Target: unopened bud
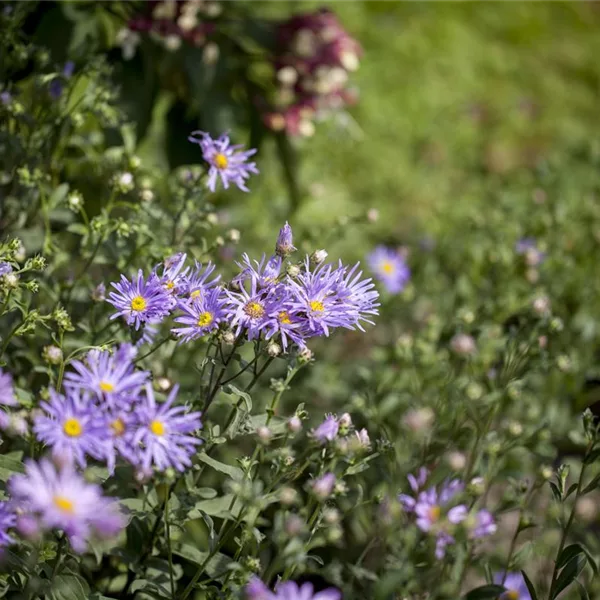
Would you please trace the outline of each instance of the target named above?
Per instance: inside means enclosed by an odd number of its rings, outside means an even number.
[[[156,382],[157,388],[161,391],[165,392],[171,388],[172,384],[171,380],[167,377],[163,376],[164,377],[157,377]]]
[[[272,342],[269,342],[266,349],[268,356],[274,358],[278,356],[282,353],[282,349],[280,345],[276,343],[271,341]]]
[[[289,265],[287,269],[287,274],[291,277],[297,277],[300,273],[300,267],[296,265]]]
[[[235,343],[236,337],[233,331],[229,330],[228,330],[223,333],[222,338],[224,343],[229,345],[233,345]]]
[[[56,365],[61,363],[63,356],[62,350],[58,347],[54,345],[44,346],[42,353],[42,356],[44,360],[50,364]]]
[[[457,333],[452,339],[450,343],[450,347],[455,353],[459,355],[466,356],[474,354],[476,350],[476,346],[475,341],[472,336],[462,333]]]
[[[303,531],[305,525],[304,521],[297,515],[293,514],[286,519],[285,526],[285,531],[290,537],[294,537],[298,535]]]
[[[404,425],[415,432],[422,432],[429,429],[433,423],[435,416],[432,409],[428,407],[423,407],[418,409],[413,409],[409,411],[404,415],[403,420]]]
[[[298,416],[294,415],[288,420],[287,425],[287,429],[292,433],[298,433],[302,428],[302,422],[300,418]]]
[[[310,257],[311,262],[318,265],[319,264],[323,263],[326,259],[328,255],[327,251],[324,250],[324,249],[320,249],[313,252]]]
[[[352,425],[352,421],[351,416],[348,412],[342,414],[338,421],[340,428],[348,428]]]
[[[339,523],[340,519],[340,514],[338,510],[334,508],[326,508],[323,512],[323,520],[327,523],[331,525]]]
[[[83,205],[83,198],[81,194],[76,191],[72,191],[67,197],[67,204],[70,209],[75,212],[79,211]]]
[[[540,316],[548,316],[550,313],[550,299],[546,296],[541,296],[534,300],[532,305],[534,312]]]
[[[154,198],[154,194],[152,190],[147,188],[141,190],[139,195],[141,200],[145,202],[151,202]]]
[[[375,208],[370,208],[367,212],[367,219],[369,222],[374,223],[378,221],[379,219],[379,210]]]
[[[451,451],[446,456],[446,461],[451,469],[455,471],[460,471],[466,467],[467,459],[464,453],[457,451]]]
[[[270,429],[269,428],[265,426],[260,426],[262,427],[258,427],[256,433],[262,443],[267,444],[269,443],[272,437],[272,433]]]
[[[227,233],[227,237],[230,241],[234,243],[238,243],[240,241],[241,237],[240,231],[236,229],[230,229]]]
[[[285,505],[291,505],[295,503],[298,495],[295,489],[290,487],[285,487],[280,490],[279,495],[280,502]]]

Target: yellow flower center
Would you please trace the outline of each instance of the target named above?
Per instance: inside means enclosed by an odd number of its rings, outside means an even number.
[[[105,381],[101,381],[99,385],[101,391],[108,393],[113,392],[114,390],[114,386],[112,383]]]
[[[169,290],[171,290],[175,287],[175,283],[174,282],[169,280],[166,284],[166,288]]]
[[[257,319],[263,317],[265,313],[264,307],[259,303],[255,301],[249,301],[244,308],[244,312],[253,319]]]
[[[70,418],[65,421],[63,425],[63,430],[65,434],[71,437],[79,437],[83,432],[83,428],[81,424],[78,420],[74,418]]]
[[[507,590],[509,591],[505,592],[504,597],[507,600],[519,600],[519,592],[516,590]]]
[[[312,311],[317,312],[323,312],[324,310],[324,306],[323,302],[316,300],[310,302],[310,307]]]
[[[125,425],[122,419],[118,418],[117,417],[110,425],[112,431],[114,435],[114,436],[118,437],[122,436],[125,432]]]
[[[228,165],[228,161],[227,157],[223,154],[222,153],[218,153],[213,157],[214,165],[219,169],[225,169]]]
[[[162,422],[161,422],[157,420],[153,420],[150,424],[150,429],[153,434],[157,436],[163,436],[165,433],[165,428]]]
[[[132,310],[137,311],[143,311],[146,307],[146,300],[141,296],[135,296],[131,301],[131,306]]]
[[[202,290],[198,289],[193,291],[192,291],[190,295],[190,298],[194,299],[200,297],[202,292],[200,291]]]
[[[70,500],[62,496],[55,496],[53,499],[54,505],[59,509],[64,512],[72,514],[74,511],[74,503]]]
[[[394,264],[388,261],[386,261],[382,264],[381,268],[383,272],[387,274],[391,274],[394,272],[395,268]]]
[[[429,517],[432,522],[438,521],[441,515],[441,510],[439,506],[434,506],[429,509]]]
[[[279,322],[283,324],[291,324],[291,319],[289,313],[286,311],[280,311],[278,315]]]
[[[207,312],[200,313],[199,318],[197,323],[199,327],[203,327],[207,326],[211,324],[213,320],[213,314],[207,311]]]

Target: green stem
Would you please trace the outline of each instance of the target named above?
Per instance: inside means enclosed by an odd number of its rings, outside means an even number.
[[[137,363],[146,358],[152,354],[168,341],[171,339],[170,335],[164,338],[159,342],[152,347],[147,353],[137,358],[134,362]]]
[[[169,501],[170,497],[171,487],[169,487],[165,501],[164,506],[164,516],[163,516],[165,527],[165,532],[167,547],[169,568],[170,582],[171,596],[173,600],[175,600],[175,586],[173,565],[170,532],[170,528],[168,516],[168,509]]]

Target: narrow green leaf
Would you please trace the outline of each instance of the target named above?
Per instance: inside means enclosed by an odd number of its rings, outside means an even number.
[[[581,546],[577,543],[565,547],[562,551],[560,555],[557,560],[557,569],[561,569],[563,567],[574,557],[584,552]]]
[[[234,395],[244,400],[245,406],[248,413],[252,411],[252,403],[251,396],[246,392],[240,390],[232,384],[228,384],[223,387],[223,392],[229,395]]]
[[[584,553],[586,556],[589,564],[593,571],[595,576],[596,576],[600,575],[599,569],[594,558],[589,550],[584,544],[580,543],[581,548]]]
[[[549,482],[550,487],[553,495],[556,501],[558,502],[562,502],[562,497],[559,489],[557,485],[552,482]]]
[[[535,588],[533,584],[525,572],[522,569],[521,573],[524,579],[525,583],[527,587],[532,600],[537,600],[537,594]]]
[[[596,489],[600,483],[600,473],[593,478],[590,482],[582,491],[582,495],[590,492]]]
[[[499,595],[506,591],[504,587],[499,585],[491,584],[493,585],[485,585],[474,589],[469,592],[464,596],[464,600],[493,600],[497,599]]]
[[[243,472],[240,468],[225,464],[212,458],[205,453],[198,454],[198,459],[217,471],[227,475],[231,478],[238,481],[243,479]]]
[[[572,583],[582,571],[588,559],[580,554],[573,557],[565,566],[557,578],[552,597],[553,599],[558,597],[560,593]]]
[[[588,593],[583,585],[579,580],[575,580],[579,593],[580,597],[581,600],[590,600],[590,597]]]
[[[90,591],[86,581],[75,575],[59,575],[53,579],[49,596],[51,600],[88,600]]]

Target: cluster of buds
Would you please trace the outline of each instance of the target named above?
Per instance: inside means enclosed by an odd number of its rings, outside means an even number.
[[[216,17],[221,13],[221,6],[218,2],[203,0],[190,0],[182,2],[174,0],[160,0],[149,2],[150,13],[146,15],[139,15],[130,20],[126,29],[120,35],[117,41],[122,45],[125,59],[132,56],[141,33],[148,33],[160,41],[169,50],[174,51],[178,49],[184,41],[196,47],[201,47],[205,45],[207,36],[214,30],[214,24],[205,21]]]
[[[265,113],[264,119],[266,126],[275,131],[285,131],[291,135],[311,136],[314,132],[314,118],[330,111],[339,109],[356,101],[356,93],[347,87],[349,72],[355,71],[359,67],[360,45],[344,29],[332,12],[324,9],[316,12],[295,16],[279,25],[277,30],[278,50],[274,63],[276,74],[276,90],[274,108]]]

